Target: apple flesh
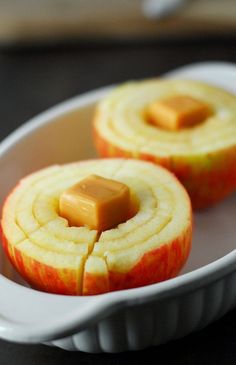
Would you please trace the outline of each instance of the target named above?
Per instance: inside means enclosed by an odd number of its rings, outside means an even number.
[[[161,167],[143,161],[119,159],[102,159],[59,166],[42,170],[23,179],[8,197],[3,208],[1,225],[3,247],[13,265],[23,278],[34,288],[46,292],[70,295],[92,295],[151,284],[171,278],[177,275],[186,261],[190,251],[192,234],[192,216],[190,200],[185,190],[176,178],[169,172]],[[58,204],[61,193],[66,189],[90,174],[95,174],[114,179],[127,185],[130,189],[132,206],[129,219],[115,227],[99,233],[86,227],[70,227],[65,219],[59,216]]]

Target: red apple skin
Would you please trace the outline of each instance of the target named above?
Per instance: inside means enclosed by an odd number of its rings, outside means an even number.
[[[24,255],[17,249],[17,245],[14,246],[10,244],[2,232],[2,241],[3,247],[8,257],[13,265],[17,270],[24,280],[32,286],[32,288],[42,291],[57,294],[72,295],[76,295],[80,294],[79,292],[77,276],[78,276],[77,270],[67,269],[60,269],[51,267],[25,255]]]
[[[96,276],[89,273],[84,273],[83,284],[83,295],[93,295],[102,294],[110,291],[109,280],[110,279],[106,276],[100,275],[96,275]]]
[[[231,193],[236,190],[236,147],[234,147],[219,151],[213,154],[206,154],[205,156],[201,156],[194,161],[191,161],[187,158],[159,158],[150,154],[144,154],[142,153],[138,156],[133,154],[132,151],[125,151],[113,145],[102,136],[101,135],[96,127],[96,121],[95,119],[94,130],[94,137],[95,145],[99,155],[102,157],[117,157],[134,158],[149,161],[162,166],[173,172],[185,187],[191,198],[193,209],[203,209],[213,205],[224,199],[226,197]],[[206,167],[206,161],[208,161],[208,165]]]
[[[144,254],[132,269],[128,273],[109,272],[109,285],[105,278],[98,277],[97,275],[88,274],[85,276],[84,287],[84,292],[86,295],[101,294],[106,292],[139,287],[163,281],[175,277],[180,271],[184,265],[189,255],[191,247],[192,231],[192,221],[181,235],[181,236],[168,243],[166,243],[159,247]]]

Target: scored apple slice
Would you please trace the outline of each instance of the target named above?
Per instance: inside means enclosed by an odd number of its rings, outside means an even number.
[[[114,159],[101,159],[68,164],[44,169],[23,179],[8,197],[3,207],[1,224],[3,237],[3,246],[12,263],[25,280],[34,288],[48,292],[72,295],[93,295],[115,290],[130,288],[155,283],[176,276],[188,257],[191,245],[192,229],[192,216],[190,200],[185,190],[175,177],[168,171],[151,163],[136,160]],[[130,190],[128,205],[129,216],[124,216],[123,222],[104,231],[99,231],[88,226],[70,226],[66,218],[60,216],[59,200],[65,190],[94,174],[115,182],[116,189],[123,184]],[[115,192],[111,192],[109,197],[113,198]]]
[[[184,185],[190,196],[194,208],[204,208],[216,203],[236,189],[236,97],[222,89],[196,81],[190,80],[153,79],[127,83],[116,88],[102,100],[98,104],[94,118],[94,142],[101,157],[123,157],[148,160],[165,167],[174,173]]]

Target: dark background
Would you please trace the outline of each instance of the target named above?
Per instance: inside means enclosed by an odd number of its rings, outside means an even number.
[[[190,63],[211,60],[222,60],[236,63],[236,37],[231,36],[205,39],[202,35],[201,38],[188,40],[137,41],[113,42],[73,42],[69,44],[39,45],[33,47],[28,45],[5,47],[0,47],[0,139],[2,139],[17,127],[36,114],[61,101],[73,96],[99,87],[132,79],[137,79],[159,75],[166,71]],[[154,348],[147,349],[142,351],[119,354],[103,354],[93,355],[84,353],[68,352],[55,348],[44,346],[33,346],[13,344],[0,340],[0,365],[23,365],[73,364],[77,363],[84,364],[120,364],[133,363],[138,364],[145,363],[185,365],[186,364],[236,364],[236,310],[225,315],[222,319],[199,332],[182,339]]]

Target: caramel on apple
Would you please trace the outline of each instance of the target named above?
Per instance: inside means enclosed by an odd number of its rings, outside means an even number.
[[[89,228],[101,231],[109,229],[127,220],[129,214],[130,198],[129,188],[123,183],[110,179],[95,175],[90,175],[62,193],[60,197],[60,215],[68,220],[69,224],[72,226],[88,226]]]
[[[168,98],[159,100],[154,102],[149,105],[147,112],[148,118],[152,124],[154,124],[168,130],[178,130],[182,128],[191,127],[198,124],[202,122],[211,114],[211,110],[209,106],[205,103],[195,98],[189,96],[183,95],[179,95]]]

